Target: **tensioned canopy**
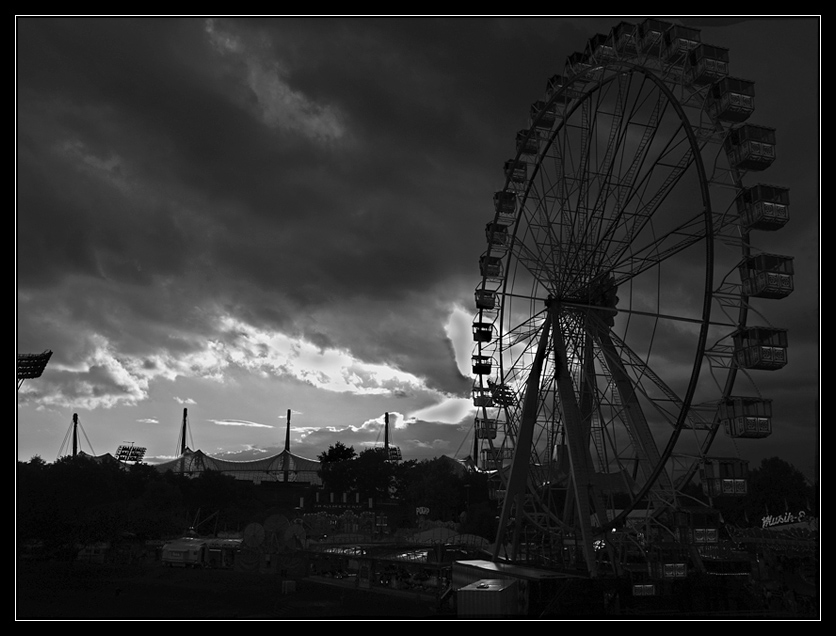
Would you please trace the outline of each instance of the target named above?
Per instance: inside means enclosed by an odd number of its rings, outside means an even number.
[[[194,451],[187,448],[179,458],[154,466],[161,472],[171,471],[189,476],[196,476],[205,471],[214,470],[241,480],[257,483],[266,482],[303,482],[318,486],[322,483],[319,474],[320,462],[295,455],[286,450],[276,455],[251,461],[232,461],[212,457],[199,450]]]

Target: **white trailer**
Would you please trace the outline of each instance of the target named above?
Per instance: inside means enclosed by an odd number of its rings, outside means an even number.
[[[193,537],[184,537],[168,542],[163,546],[162,557],[163,564],[170,567],[190,567],[194,568],[203,567],[207,564],[209,555],[207,543],[204,539]]]

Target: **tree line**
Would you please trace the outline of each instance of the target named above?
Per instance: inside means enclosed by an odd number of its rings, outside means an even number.
[[[36,546],[49,555],[66,551],[68,558],[77,546],[101,542],[114,542],[128,536],[136,540],[156,540],[179,536],[201,519],[213,515],[212,520],[196,530],[208,535],[219,530],[240,531],[248,524],[276,513],[291,514],[290,510],[276,502],[284,484],[259,485],[214,471],[206,471],[196,478],[160,471],[148,464],[125,464],[115,461],[98,461],[85,457],[65,457],[49,464],[36,455],[29,462],[17,462],[16,519],[17,547]],[[339,446],[327,454],[332,459],[346,451],[352,462],[323,462],[321,472],[323,490],[338,493],[358,493],[377,502],[397,502],[411,513],[404,516],[404,523],[415,522],[418,508],[427,509],[427,519],[456,522],[464,530],[486,536],[492,532],[495,508],[489,498],[487,477],[477,474],[469,474],[448,458],[390,463],[379,448],[357,454]]]
[[[36,456],[28,462],[17,462],[16,530],[18,549],[36,545],[43,553],[69,557],[79,545],[117,541],[128,536],[137,540],[161,539],[181,535],[195,522],[198,511],[220,511],[220,522],[233,528],[242,527],[264,508],[255,486],[218,473],[208,472],[196,480],[169,472],[161,473],[155,467],[145,464],[126,465],[115,461],[97,461],[82,457],[64,457],[51,464]]]
[[[455,460],[444,456],[426,460],[391,461],[385,448],[370,448],[358,453],[351,447],[337,442],[318,456],[321,466],[320,473],[325,491],[337,493],[359,493],[362,498],[370,497],[380,501],[396,501],[413,512],[421,508],[431,520],[460,523],[460,531],[494,539],[497,509],[491,494],[491,483],[488,474],[469,470]]]
[[[16,538],[18,546],[37,544],[49,551],[72,550],[77,546],[129,536],[139,539],[160,539],[179,535],[196,522],[199,511],[215,515],[211,525],[198,530],[206,534],[213,530],[241,530],[249,523],[281,510],[269,510],[276,505],[263,487],[209,470],[196,479],[159,470],[146,464],[129,465],[67,457],[50,464],[35,456],[28,462],[17,462]],[[414,523],[419,515],[429,520],[456,523],[459,530],[493,539],[498,511],[488,474],[466,470],[459,462],[444,456],[429,460],[389,461],[384,449],[368,449],[359,453],[339,442],[320,455],[323,492],[352,493],[381,502],[397,502],[408,512],[403,523]],[[697,485],[690,490],[691,497],[711,504],[721,512],[724,522],[744,526],[758,526],[763,516],[802,511],[819,516],[818,491],[794,466],[776,457],[763,460],[759,467],[750,471],[748,492],[743,498],[708,500]]]

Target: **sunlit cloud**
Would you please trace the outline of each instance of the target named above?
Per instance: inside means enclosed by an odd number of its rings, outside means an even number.
[[[459,305],[453,307],[445,327],[445,332],[453,347],[457,368],[462,375],[468,377],[472,374],[471,358],[473,349],[472,328],[473,315]]]
[[[419,410],[409,415],[414,420],[419,420],[451,424],[457,424],[467,417],[472,415],[476,412],[472,400],[453,397],[442,400],[441,402]]]
[[[314,387],[334,392],[362,395],[393,395],[408,388],[425,391],[424,381],[416,376],[381,364],[365,363],[356,359],[348,352],[335,349],[325,349],[303,340],[292,338],[279,332],[271,332],[256,328],[230,316],[219,319],[224,341],[215,343],[214,348],[218,355],[243,369],[268,373],[274,375],[293,377]]]
[[[404,414],[391,411],[388,412],[389,420],[389,426],[390,430],[399,429],[404,429],[416,421],[414,418],[407,418]],[[385,414],[378,417],[366,420],[358,430],[382,430],[386,422],[386,416]]]
[[[209,419],[208,421],[217,425],[224,426],[238,426],[243,427],[266,428],[273,428],[275,426],[243,420],[225,419],[221,420]]]
[[[83,409],[90,409],[98,407],[110,408],[118,404],[134,404],[146,398],[148,393],[149,375],[144,371],[140,361],[120,356],[114,351],[107,339],[96,335],[91,335],[88,344],[90,348],[85,356],[73,365],[63,365],[57,362],[52,365],[54,384],[45,381],[36,393],[38,401],[43,405],[63,407],[68,406]],[[20,391],[19,396],[26,400],[29,393]]]
[[[428,406],[412,414],[390,413],[390,426],[401,429],[417,419],[455,424],[466,416],[471,407],[469,400],[451,397],[427,387],[423,379],[383,364],[366,363],[355,358],[348,351],[324,348],[279,332],[257,328],[229,315],[217,318],[214,336],[201,342],[192,342],[195,349],[189,353],[160,350],[139,357],[120,353],[108,339],[98,334],[86,334],[86,351],[75,358],[72,365],[53,364],[50,371],[61,372],[54,386],[40,382],[37,397],[41,405],[70,406],[77,408],[109,408],[119,405],[134,405],[148,399],[150,382],[157,380],[173,381],[181,377],[227,382],[230,370],[238,369],[265,377],[290,378],[326,391],[361,396],[400,396],[406,394],[422,395]],[[193,398],[175,397],[177,403],[187,406],[197,404]],[[355,428],[359,430],[372,424],[383,425],[381,416]],[[20,397],[25,400],[28,394],[22,390]],[[230,421],[227,425],[247,425]],[[287,419],[283,413],[277,419]]]
[[[416,448],[424,449],[442,452],[450,449],[452,445],[449,440],[435,439],[430,442],[415,439],[411,439],[407,441]]]
[[[257,458],[258,456],[274,452],[276,451],[248,444],[243,444],[242,448],[235,450],[223,449],[219,448],[210,455],[213,457],[225,459],[233,461],[248,461]]]
[[[178,455],[154,455],[152,456],[146,455],[145,460],[147,463],[154,464],[164,463],[178,458]]]

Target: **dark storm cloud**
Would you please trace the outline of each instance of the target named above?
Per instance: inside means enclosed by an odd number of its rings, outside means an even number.
[[[486,222],[493,217],[491,194],[503,186],[502,163],[514,154],[514,134],[526,125],[529,104],[542,96],[547,77],[561,71],[567,54],[583,49],[592,33],[609,31],[618,18],[428,19],[172,19],[17,19],[17,223],[18,350],[41,351],[46,341],[67,371],[54,381],[78,380],[66,394],[141,397],[147,377],[177,373],[179,362],[206,373],[193,358],[211,342],[233,344],[235,338],[216,319],[229,315],[257,328],[303,337],[318,347],[346,350],[365,362],[389,364],[425,378],[428,386],[461,395],[471,383],[459,373],[443,328],[453,302],[471,310]],[[811,317],[818,306],[817,213],[818,92],[812,68],[819,44],[805,39],[810,30],[789,19],[778,46],[764,47],[761,32],[736,21],[715,29],[716,18],[689,18],[705,22],[707,42],[731,47],[733,74],[757,80],[757,123],[780,122],[778,160],[764,180],[792,186],[793,218],[782,232],[758,236],[765,250],[797,257],[797,289],[787,301],[761,307],[772,322],[791,329],[791,373],[766,379],[792,397],[792,386],[810,387],[818,368],[797,361],[816,357],[818,341]],[[107,343],[113,358],[92,360],[90,369],[69,370],[100,348],[99,337]],[[673,330],[658,351],[672,357],[687,342]],[[694,281],[697,270],[679,272]]]
[[[452,177],[449,165],[461,164],[471,153],[467,142],[453,148],[458,157],[437,152],[440,142],[456,134],[480,143],[461,118],[466,108],[453,108],[453,118],[436,96],[454,79],[433,76],[419,49],[391,50],[393,33],[377,43],[373,37],[388,30],[372,21],[367,32],[351,33],[336,21],[313,41],[298,35],[313,24],[306,21],[90,20],[22,21],[19,77],[20,141],[18,220],[20,288],[64,284],[85,277],[113,282],[105,306],[68,310],[72,317],[83,311],[107,335],[127,347],[117,321],[138,319],[167,322],[173,331],[194,326],[194,305],[204,304],[203,293],[221,308],[248,316],[253,322],[310,336],[312,340],[353,349],[352,340],[375,338],[374,347],[355,347],[375,360],[396,364],[419,352],[427,357],[422,370],[432,377],[435,360],[450,359],[441,328],[419,330],[396,326],[428,311],[411,306],[433,304],[433,322],[454,297],[439,298],[436,286],[462,254],[463,217],[473,188]],[[312,132],[318,103],[334,109],[342,132],[323,142]],[[324,330],[311,326],[307,317],[336,310],[341,316]],[[264,109],[289,109],[288,120],[301,94],[305,100],[290,127]],[[439,383],[451,389],[462,388],[446,361]],[[399,330],[423,342],[404,345],[396,335]],[[385,301],[386,311],[376,316],[366,305]],[[378,322],[389,324],[373,337],[368,328]]]

